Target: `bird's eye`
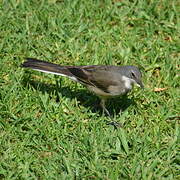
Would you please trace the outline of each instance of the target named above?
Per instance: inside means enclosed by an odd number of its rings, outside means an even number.
[[[133,78],[136,78],[135,74],[132,72],[131,74]]]

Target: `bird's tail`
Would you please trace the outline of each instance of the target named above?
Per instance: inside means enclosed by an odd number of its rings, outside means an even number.
[[[64,76],[73,77],[72,73],[70,72],[66,66],[59,66],[59,65],[48,62],[47,62],[40,60],[32,58],[26,58],[26,60],[21,66],[21,67],[28,68],[42,72],[54,74]]]

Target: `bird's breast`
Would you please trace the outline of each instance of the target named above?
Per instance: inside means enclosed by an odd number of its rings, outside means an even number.
[[[93,86],[87,86],[88,89],[92,92],[98,96],[106,98],[111,98],[123,95],[129,92],[130,90],[126,88],[121,84],[121,86],[110,86],[107,88],[107,92],[105,92],[101,89],[97,87]]]
[[[112,95],[111,94],[107,92],[105,92],[101,89],[94,86],[92,86],[88,85],[87,88],[92,92],[98,96],[108,97]]]

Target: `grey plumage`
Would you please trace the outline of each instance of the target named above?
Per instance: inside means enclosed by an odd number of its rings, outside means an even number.
[[[112,66],[101,65],[79,66],[62,66],[55,64],[32,58],[27,58],[25,62],[21,66],[25,68],[30,68],[38,71],[55,74],[63,76],[66,76],[73,80],[78,82],[84,85],[91,91],[101,98],[101,105],[104,111],[109,115],[108,111],[105,107],[105,103],[106,99],[122,95],[128,93],[132,88],[133,84],[137,84],[141,87],[143,88],[143,85],[141,79],[142,75],[139,69],[135,66]]]

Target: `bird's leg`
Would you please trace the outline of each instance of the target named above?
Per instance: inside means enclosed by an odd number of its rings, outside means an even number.
[[[105,105],[106,99],[101,99],[101,103],[100,104],[103,110],[103,115],[105,111],[109,117],[112,121],[107,122],[107,125],[111,125],[114,126],[115,130],[116,129],[120,127],[122,127],[121,123],[114,121],[113,120],[113,119],[110,114],[108,110],[106,109]]]
[[[109,112],[106,108],[105,105],[106,99],[101,99],[101,100],[100,104],[103,110],[103,115],[105,111],[110,118],[110,113]]]
[[[120,116],[122,115],[122,110],[121,108],[119,112]]]

